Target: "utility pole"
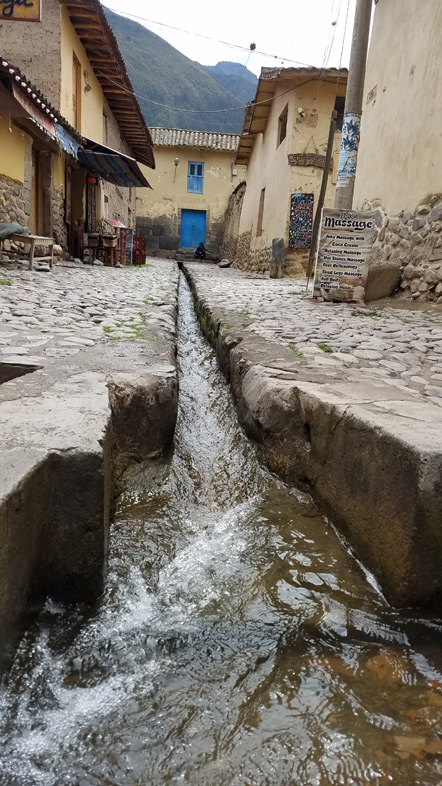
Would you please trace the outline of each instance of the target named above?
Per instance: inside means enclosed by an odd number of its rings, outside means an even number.
[[[335,209],[351,209],[353,205],[353,198],[359,142],[366,63],[372,6],[372,0],[357,0],[355,14],[345,106],[335,199]]]

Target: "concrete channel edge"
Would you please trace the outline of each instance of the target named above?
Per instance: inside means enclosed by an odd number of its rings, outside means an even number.
[[[241,424],[249,436],[262,445],[265,460],[270,470],[282,478],[308,489],[321,509],[345,536],[351,548],[378,580],[388,600],[395,606],[435,604],[442,596],[442,455],[441,440],[442,412],[430,404],[414,403],[393,394],[390,386],[343,380],[329,384],[301,379],[281,379],[277,372],[272,373],[264,358],[275,356],[275,345],[260,339],[260,344],[240,326],[224,328],[222,311],[198,293],[198,283],[190,270],[185,268],[202,329],[216,351],[222,371],[230,383]]]
[[[155,365],[149,364],[143,372],[133,373],[126,371],[109,373],[89,371],[64,378],[60,367],[58,381],[47,374],[37,376],[36,389],[29,388],[31,374],[18,380],[10,396],[0,402],[0,428],[3,436],[0,493],[0,668],[10,662],[18,636],[30,612],[39,608],[46,597],[65,602],[94,602],[103,591],[106,574],[109,529],[114,493],[123,474],[128,467],[165,452],[172,443],[177,415],[178,389],[175,362],[175,343],[168,337],[166,350]]]

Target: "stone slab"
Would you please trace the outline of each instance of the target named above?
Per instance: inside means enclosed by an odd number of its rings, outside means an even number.
[[[177,408],[177,383],[175,362],[178,270],[174,263],[149,261],[149,267],[141,269],[85,269],[56,267],[43,282],[37,274],[12,268],[6,272],[12,286],[0,288],[0,332],[5,324],[14,336],[10,351],[24,350],[14,356],[20,373],[28,362],[38,360],[37,370],[23,376],[12,378],[0,385],[0,662],[6,662],[30,603],[38,603],[48,595],[67,602],[95,600],[103,591],[107,559],[108,531],[114,490],[122,473],[131,465],[168,449],[173,437]],[[33,302],[36,321],[26,326],[26,314],[17,318],[17,325],[7,322],[8,308],[28,299]],[[37,359],[27,353],[44,335],[50,343]],[[104,328],[93,323],[98,312],[104,316]],[[67,313],[78,314],[78,321],[65,319]]]

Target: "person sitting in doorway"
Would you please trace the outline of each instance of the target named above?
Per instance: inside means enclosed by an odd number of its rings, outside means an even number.
[[[206,255],[204,244],[200,242],[195,252],[194,257],[194,258],[202,260],[204,260]]]

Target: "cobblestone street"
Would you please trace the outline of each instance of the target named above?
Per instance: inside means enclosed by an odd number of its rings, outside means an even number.
[[[172,264],[153,261],[146,268],[117,269],[56,265],[52,273],[23,271],[19,268],[0,268],[0,363],[44,366],[51,359],[78,355],[84,349],[101,343],[142,338],[144,334],[169,336],[175,332],[175,322],[169,312],[168,304],[176,298],[176,267]]]
[[[366,378],[381,379],[389,385],[404,388],[417,396],[423,396],[442,407],[442,312],[433,310],[425,311],[386,307],[363,307],[345,304],[315,303],[307,293],[305,281],[293,279],[270,279],[230,270],[224,271],[211,266],[190,265],[198,278],[199,292],[224,313],[223,325],[229,325],[229,314],[240,318],[245,334],[254,334],[267,340],[290,348],[303,368],[320,369],[324,378],[348,375],[348,369],[357,370]]]

